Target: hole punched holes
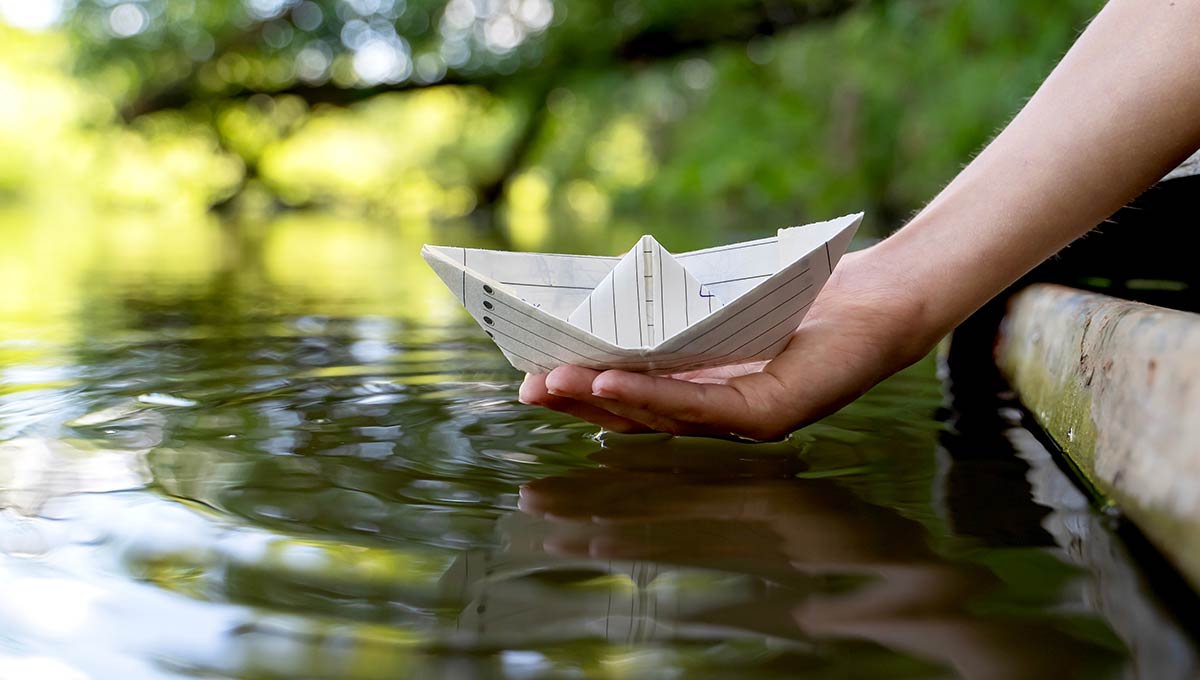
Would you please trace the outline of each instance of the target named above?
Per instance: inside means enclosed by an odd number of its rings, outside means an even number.
[[[494,292],[490,285],[484,284],[483,287],[484,292],[490,295]],[[485,315],[483,318],[484,322],[490,326],[494,324],[494,320]],[[490,310],[495,307],[488,301],[484,301],[483,304],[486,309]],[[494,337],[491,332],[486,332],[490,337]]]

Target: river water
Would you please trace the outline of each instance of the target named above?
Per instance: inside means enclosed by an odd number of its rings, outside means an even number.
[[[966,414],[938,378],[933,357],[893,378],[847,409],[779,444],[745,444],[653,436],[611,436],[567,417],[516,403],[518,376],[422,265],[415,252],[424,235],[318,219],[271,224],[247,242],[211,225],[113,224],[77,243],[53,226],[14,218],[0,223],[9,250],[0,259],[7,276],[0,330],[0,678],[790,677],[861,678],[1193,677],[1196,649],[1106,516],[1090,504],[1002,399]]]

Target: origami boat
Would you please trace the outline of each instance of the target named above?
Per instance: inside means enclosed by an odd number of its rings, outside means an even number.
[[[541,374],[569,363],[597,369],[619,369],[663,374],[772,358],[782,351],[849,244],[862,219],[862,212],[832,220],[778,230],[776,236],[673,255],[651,236],[643,236],[629,252],[619,257],[515,252],[425,245],[421,254],[517,370]]]

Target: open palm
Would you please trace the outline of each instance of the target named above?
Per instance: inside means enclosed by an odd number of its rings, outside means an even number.
[[[734,365],[667,376],[654,376],[617,370],[600,371],[576,366],[563,366],[543,375],[528,374],[520,389],[520,401],[565,412],[619,433],[659,431],[675,434],[775,440],[846,405],[887,376],[921,358],[938,338],[914,335],[923,308],[894,277],[873,266],[869,250],[845,256],[784,351],[770,362]]]

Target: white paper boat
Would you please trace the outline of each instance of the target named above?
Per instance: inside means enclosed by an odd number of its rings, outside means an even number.
[[[824,222],[779,230],[776,236],[674,255],[665,250],[652,236],[644,236],[625,256],[613,257],[513,252],[425,245],[421,254],[518,371],[543,374],[558,366],[573,364],[594,368],[666,373],[772,358],[782,350],[845,251],[863,216],[859,213]]]

